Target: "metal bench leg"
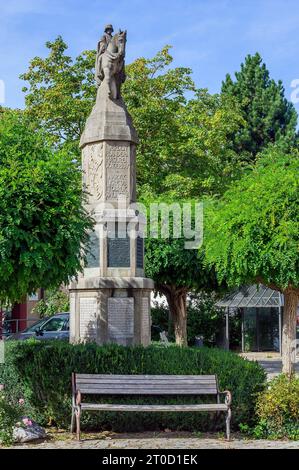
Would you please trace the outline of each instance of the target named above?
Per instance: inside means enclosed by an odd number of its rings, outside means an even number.
[[[230,428],[231,414],[231,410],[232,409],[228,408],[226,420],[226,435],[228,442],[230,439]]]
[[[71,425],[70,432],[73,433],[75,432],[75,428],[76,420],[75,412],[74,408],[72,408],[72,412]]]
[[[81,410],[79,406],[76,410],[76,431],[77,439],[79,442],[80,438],[80,422]]]

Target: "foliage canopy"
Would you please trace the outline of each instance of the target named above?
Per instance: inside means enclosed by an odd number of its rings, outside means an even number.
[[[81,268],[81,244],[87,242],[87,232],[92,226],[92,221],[82,206],[84,196],[81,189],[81,171],[73,156],[64,150],[57,152],[52,149],[41,132],[34,131],[29,120],[17,112],[5,112],[0,119],[0,289],[0,299],[3,303],[20,301],[24,295],[35,292],[39,287],[52,288],[68,282]]]

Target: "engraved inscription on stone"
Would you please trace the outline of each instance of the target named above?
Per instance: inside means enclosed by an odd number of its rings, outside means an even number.
[[[116,200],[120,196],[125,196],[129,199],[129,180],[127,171],[116,169],[107,169],[107,181],[106,198],[109,200]]]
[[[121,144],[113,143],[106,143],[106,167],[107,171],[106,184],[106,198],[112,200],[116,200],[119,196],[123,195],[129,198],[130,178],[129,172],[130,164],[130,144],[125,142]]]
[[[87,254],[87,268],[95,268],[100,266],[100,247],[99,238],[98,234],[94,231],[90,234],[89,241],[88,250],[89,250]]]
[[[118,144],[112,144],[107,143],[106,152],[106,166],[107,168],[128,170],[129,166],[129,143],[123,143],[122,145]]]
[[[132,344],[133,339],[134,335],[134,298],[108,298],[108,341],[112,342],[116,342],[125,345]]]
[[[146,296],[142,298],[141,313],[141,339],[143,344],[148,344],[150,341],[150,329],[151,331],[150,324],[150,319],[149,304],[149,300]]]
[[[96,315],[97,301],[95,297],[90,297],[86,298],[80,298],[80,337],[85,340],[96,341],[96,329],[97,331]]]
[[[97,201],[102,199],[103,193],[103,144],[101,143],[86,146],[83,150],[83,164],[84,184],[85,190],[89,193],[89,197],[90,201]]]
[[[127,236],[126,238],[108,238],[108,268],[130,268],[130,240]]]

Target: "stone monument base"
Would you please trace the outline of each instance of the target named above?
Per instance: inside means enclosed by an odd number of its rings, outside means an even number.
[[[100,344],[114,343],[126,346],[135,345],[141,345],[148,346],[151,341],[151,318],[150,311],[151,293],[154,287],[153,281],[145,278],[127,278],[123,277],[103,278],[97,277],[93,278],[79,278],[78,282],[73,282],[70,287],[70,343],[93,342]]]

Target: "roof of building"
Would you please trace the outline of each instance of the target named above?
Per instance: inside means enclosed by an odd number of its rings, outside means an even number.
[[[238,308],[251,307],[249,308],[264,307],[279,307],[283,306],[284,302],[283,295],[279,292],[262,285],[249,285],[243,286],[230,292],[215,304],[219,307]]]

